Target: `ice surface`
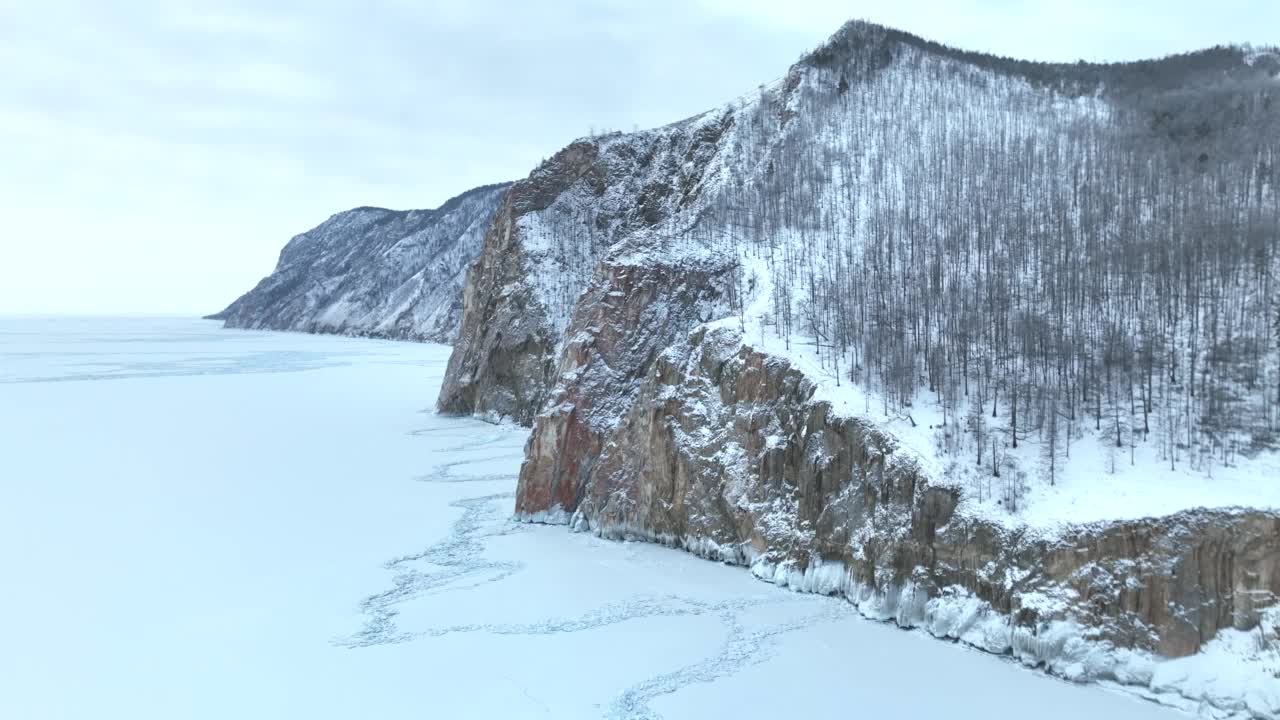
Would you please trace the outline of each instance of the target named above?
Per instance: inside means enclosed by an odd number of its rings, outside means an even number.
[[[0,614],[6,626],[0,652],[0,718],[421,718],[990,717],[997,707],[1017,708],[1038,718],[1119,717],[1136,720],[1181,716],[1178,712],[1102,689],[1070,685],[992,656],[864,620],[844,600],[792,593],[757,581],[744,571],[652,545],[620,543],[507,520],[526,431],[422,412],[433,400],[449,353],[445,347],[332,337],[219,330],[215,323],[172,319],[92,320],[0,318]]]

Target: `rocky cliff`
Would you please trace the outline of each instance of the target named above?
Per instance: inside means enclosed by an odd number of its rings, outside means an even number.
[[[543,404],[555,378],[556,360],[563,348],[563,336],[577,300],[609,247],[624,237],[664,227],[669,234],[687,231],[681,224],[698,203],[702,190],[723,169],[717,162],[726,132],[735,121],[728,110],[706,114],[656,130],[627,135],[615,134],[581,140],[564,149],[511,188],[487,232],[479,261],[468,273],[463,296],[462,329],[452,355],[438,404],[442,412],[511,419],[529,425]]]
[[[1120,487],[1169,465],[1211,475],[1220,455],[1227,473],[1273,451],[1266,397],[1254,383],[1277,378],[1269,329],[1251,320],[1224,335],[1248,335],[1254,360],[1228,361],[1219,341],[1199,338],[1220,316],[1198,301],[1171,313],[1187,296],[1137,279],[1170,271],[1173,242],[1197,259],[1191,226],[1255,260],[1254,271],[1189,260],[1185,284],[1248,276],[1259,281],[1232,306],[1265,317],[1263,278],[1277,258],[1277,62],[1273,53],[1227,48],[1120,66],[1034,64],[960,52],[883,28],[854,23],[775,82],[718,110],[661,129],[579,140],[511,188],[465,286],[462,328],[439,400],[440,410],[533,424],[516,498],[517,516],[617,537],[652,540],[750,568],[762,578],[801,590],[844,594],[867,614],[1017,657],[1075,679],[1115,679],[1257,718],[1280,713],[1280,682],[1260,669],[1263,694],[1238,692],[1221,677],[1198,687],[1165,682],[1163,661],[1208,651],[1237,630],[1271,638],[1280,579],[1280,497],[1263,489],[1244,510],[1213,490],[1173,512],[1086,522],[1030,523],[1020,513],[1040,486]],[[1120,475],[1117,448],[1150,463],[1109,484],[1083,463],[1085,441],[1113,455],[1108,472]],[[860,408],[822,396],[820,384],[856,388]],[[1209,223],[1201,213],[1229,195],[1245,203]],[[1249,663],[1280,662],[1280,640],[1267,639]],[[1216,392],[1239,410],[1230,420],[1199,400]],[[1207,365],[1224,370],[1219,384],[1190,387]],[[1101,297],[1129,298],[1124,308],[1088,305]]]
[[[747,566],[763,580],[801,591],[845,596],[869,617],[913,627],[1050,670],[1073,681],[1116,681],[1175,704],[1246,718],[1269,718],[1280,710],[1280,684],[1271,672],[1280,667],[1280,512],[1244,508],[1192,509],[1157,518],[1027,527],[1013,515],[993,519],[974,513],[968,488],[930,474],[918,453],[870,417],[837,413],[812,378],[784,357],[756,349],[736,316],[706,323],[740,303],[736,265],[707,258],[656,262],[646,254],[608,257],[576,306],[548,401],[534,423],[516,495],[517,518],[564,525],[610,538],[663,543],[713,560]],[[1222,633],[1238,633],[1245,655],[1213,661],[1250,667],[1249,681],[1227,673],[1207,680],[1168,662],[1224,643]]]
[[[461,296],[465,270],[479,254],[483,234],[493,217],[507,184],[479,187],[453,198],[437,209],[400,211],[366,207],[339,213],[317,227],[292,239],[284,248],[274,271],[223,311],[208,317],[225,321],[227,327],[331,333],[451,343],[456,337],[462,314]]]
[[[969,514],[965,491],[924,473],[912,451],[868,419],[838,415],[805,375],[777,356],[755,350],[735,328],[700,328],[656,357],[640,379],[626,349],[586,334],[570,342],[561,369],[567,381],[557,387],[527,446],[516,498],[516,516],[526,521],[557,524],[612,539],[661,543],[719,562],[744,566],[764,581],[799,591],[846,597],[866,616],[1001,654],[1077,682],[1113,681],[1160,701],[1211,717],[1273,719],[1280,706],[1280,512],[1248,508],[1190,509],[1166,516],[1035,528]],[[589,392],[575,380],[591,376],[629,382],[634,398],[619,415],[612,397]]]
[[[539,418],[520,479],[516,512],[527,519],[565,523],[612,538],[661,542],[718,561],[749,566],[760,578],[801,591],[844,595],[867,615],[1018,658],[1074,680],[1110,680],[1157,689],[1154,657],[1175,658],[1194,654],[1225,630],[1256,630],[1280,596],[1280,514],[1242,509],[1192,510],[1161,518],[1071,526],[1047,532],[967,516],[957,511],[964,498],[953,486],[936,485],[899,441],[860,417],[840,417],[816,394],[813,382],[783,359],[752,349],[736,328],[700,328],[653,360],[629,407],[605,434],[593,434],[582,421],[579,391],[565,389],[562,403]],[[565,376],[580,376],[613,359],[612,347],[581,336],[566,355]],[[1270,717],[1278,697],[1217,697],[1220,706],[1248,717]]]

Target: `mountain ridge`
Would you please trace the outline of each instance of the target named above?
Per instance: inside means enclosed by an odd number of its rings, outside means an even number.
[[[401,210],[364,206],[334,214],[316,227],[291,239],[282,250],[274,271],[222,311],[206,317],[223,321],[229,327],[320,332],[450,343],[457,332],[462,273],[478,252],[478,238],[510,182],[475,187],[430,210]]]
[[[821,65],[840,55],[866,51],[867,44],[889,42],[913,47],[978,67],[1003,69],[1009,74],[1036,77],[1051,72],[1063,76],[1061,80],[1074,79],[1082,81],[1091,78],[1096,89],[1105,89],[1102,74],[1123,75],[1131,73],[1146,80],[1141,89],[1168,89],[1167,84],[1174,81],[1185,83],[1196,75],[1214,71],[1230,71],[1253,65],[1252,60],[1270,61],[1264,69],[1272,77],[1280,76],[1280,45],[1255,46],[1243,43],[1220,44],[1195,50],[1133,60],[1060,62],[1030,60],[984,51],[970,50],[930,40],[900,29],[860,20],[851,20],[815,49],[803,55],[799,62]],[[1125,83],[1114,83],[1113,87],[1126,88]]]

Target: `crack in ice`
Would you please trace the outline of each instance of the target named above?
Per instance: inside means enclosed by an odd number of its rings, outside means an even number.
[[[461,460],[439,464],[430,471],[416,478],[419,482],[438,483],[468,483],[506,481],[514,480],[516,476],[511,473],[500,473],[478,474],[456,476],[452,473],[454,468],[477,463],[477,460]],[[487,457],[486,461],[497,460],[522,459],[524,454]]]
[[[429,629],[416,634],[421,636],[434,637],[457,633],[482,632],[499,635],[546,635],[581,632],[614,625],[636,619],[663,617],[695,616],[719,612],[728,603],[706,603],[674,595],[639,597],[603,606],[578,617],[543,620],[526,624],[490,623],[466,624]]]
[[[717,652],[699,661],[643,680],[623,690],[606,709],[606,719],[653,720],[661,717],[648,703],[694,683],[711,682],[768,659],[770,645],[780,636],[847,616],[854,611],[847,603],[824,599],[818,613],[752,630],[742,620],[746,610],[789,599],[787,595],[774,598],[758,596],[709,601],[674,594],[637,596],[605,605],[573,617],[547,618],[525,623],[473,623],[445,625],[412,631],[401,629],[396,622],[400,605],[413,599],[445,592],[457,592],[505,580],[524,569],[525,563],[484,558],[488,539],[525,531],[529,528],[504,516],[500,503],[515,496],[509,491],[456,499],[448,505],[461,510],[447,537],[420,552],[396,557],[384,564],[395,573],[390,588],[365,598],[359,606],[365,617],[362,629],[350,636],[333,640],[337,646],[357,648],[469,633],[516,636],[542,636],[583,632],[641,619],[701,616],[717,617],[728,633]],[[515,481],[515,473],[458,473],[457,468],[497,460],[516,460],[522,454],[440,462],[417,481],[440,484]],[[506,435],[493,434],[433,452],[447,455],[475,450],[498,443]],[[419,436],[458,428],[428,428],[411,433]]]
[[[493,573],[468,588],[503,580],[521,569],[524,563],[487,560],[483,558],[484,538],[508,534],[517,530],[511,526],[490,534],[482,532],[485,523],[496,519],[495,501],[512,498],[513,494],[508,492],[463,499],[450,503],[450,507],[461,508],[464,514],[454,523],[449,537],[420,552],[392,559],[383,566],[395,572],[391,588],[367,597],[359,606],[366,618],[364,627],[354,635],[334,642],[345,647],[357,647],[404,642],[419,634],[401,631],[395,623],[399,605],[407,601],[433,593],[454,584],[459,580],[486,572]],[[433,571],[425,571],[412,566],[417,563],[426,563],[443,569]]]
[[[657,697],[670,694],[694,683],[708,683],[734,674],[748,666],[763,662],[769,658],[768,648],[777,637],[811,627],[820,623],[834,621],[852,615],[852,606],[837,600],[823,600],[823,610],[814,614],[749,632],[740,621],[742,611],[758,603],[740,603],[728,602],[719,604],[718,613],[729,634],[717,654],[678,669],[649,678],[627,689],[614,700],[605,716],[610,720],[660,720],[661,714],[649,707],[649,702]]]
[[[483,557],[486,539],[521,531],[520,527],[502,517],[497,501],[513,499],[514,494],[510,491],[459,499],[449,503],[449,507],[461,509],[462,513],[453,524],[447,537],[420,552],[396,557],[384,564],[385,569],[395,572],[390,588],[364,598],[359,607],[365,618],[363,627],[353,635],[332,641],[337,645],[352,648],[405,642],[421,635],[401,630],[395,621],[399,613],[398,606],[408,601],[440,592],[472,588],[503,580],[523,568],[521,562],[489,560]],[[433,483],[487,482],[516,479],[514,474],[454,475],[453,468],[502,458],[490,458],[442,463],[417,480]],[[490,436],[434,453],[467,451],[492,444],[495,436]],[[480,575],[486,575],[472,584],[459,585],[459,581]],[[454,428],[426,428],[413,434],[425,433]],[[484,529],[495,522],[500,523],[498,531]],[[438,569],[422,569],[415,565],[433,566]]]

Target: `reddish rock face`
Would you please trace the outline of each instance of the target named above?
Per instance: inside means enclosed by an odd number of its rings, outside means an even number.
[[[584,475],[583,461],[589,462],[600,454],[600,434],[592,431],[581,419],[576,409],[570,409],[561,414],[541,416],[536,422],[536,430],[528,446],[516,500],[516,514],[524,516],[534,516],[539,514],[556,515],[576,509],[579,501],[578,493],[583,484],[577,480]]]
[[[561,381],[552,391],[546,411],[536,419],[517,489],[516,512],[524,516],[573,514],[586,497],[583,493],[604,491],[591,482],[598,459],[608,456],[601,443],[632,406],[662,348],[670,346],[701,318],[709,317],[722,302],[734,268],[726,263],[659,264],[648,268],[603,263],[597,280],[582,297],[569,328],[558,375]]]

